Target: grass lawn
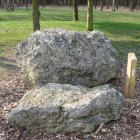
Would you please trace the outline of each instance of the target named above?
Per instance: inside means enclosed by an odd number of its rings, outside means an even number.
[[[127,59],[127,53],[130,52],[135,52],[138,58],[140,59],[140,13],[136,12],[108,12],[94,11],[94,29],[103,31],[109,38],[112,42],[113,46],[118,50],[125,63]],[[17,8],[16,7],[15,12],[8,12],[4,10],[0,9],[0,55],[2,56],[4,55],[2,50],[7,47],[15,47],[18,42],[28,37],[32,31],[32,11],[31,9],[27,10],[24,8]],[[79,13],[79,20],[78,22],[72,21],[72,9],[68,8],[61,8],[47,7],[45,8],[40,8],[41,14],[41,27],[42,29],[47,28],[61,28],[78,31],[86,31],[86,11],[84,10],[80,10]]]

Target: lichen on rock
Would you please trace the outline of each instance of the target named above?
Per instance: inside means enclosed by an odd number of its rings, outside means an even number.
[[[100,86],[92,88],[89,88],[81,86],[76,86],[65,84],[49,83],[47,85],[33,89],[27,92],[19,102],[18,106],[11,111],[9,115],[8,120],[11,125],[16,125],[21,127],[25,127],[29,129],[41,128],[45,128],[49,132],[79,132],[88,133],[93,132],[95,128],[101,124],[101,122],[106,123],[112,120],[118,119],[123,110],[124,102],[125,100],[123,95],[118,91],[109,85]]]
[[[47,83],[57,83],[77,85],[84,85],[90,87],[96,86],[105,83],[111,79],[118,77],[120,71],[121,65],[121,61],[118,53],[112,46],[108,38],[103,33],[98,31],[88,32],[77,32],[58,29],[51,29],[47,30],[43,30],[32,33],[30,37],[25,41],[23,41],[17,45],[17,59],[24,73],[24,78],[26,82],[31,83],[36,86],[41,86]]]

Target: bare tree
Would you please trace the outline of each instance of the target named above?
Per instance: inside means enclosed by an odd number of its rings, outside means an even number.
[[[95,9],[96,9],[98,2],[98,0],[95,0]]]
[[[8,10],[6,11],[14,11],[14,0],[1,0],[1,2],[4,8]]]
[[[115,3],[116,7],[116,10],[118,10],[119,6],[119,2],[120,1],[116,0],[116,5]]]
[[[28,10],[28,4],[29,0],[25,0],[26,10]]]
[[[101,0],[101,11],[103,11],[104,4],[104,0]]]
[[[112,0],[112,11],[116,12],[115,11],[115,0]]]
[[[78,21],[78,0],[73,0],[73,19],[76,21]]]
[[[88,5],[87,18],[87,31],[93,31],[93,0],[88,0]]]
[[[106,8],[109,9],[109,0],[107,0],[106,3]]]
[[[131,0],[130,3],[130,10],[133,11],[134,7],[134,0]]]
[[[32,0],[33,16],[33,31],[40,30],[40,16],[39,5],[39,1],[37,0]]]

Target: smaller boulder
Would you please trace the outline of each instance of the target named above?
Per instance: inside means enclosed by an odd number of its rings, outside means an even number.
[[[112,120],[118,119],[123,110],[124,101],[124,96],[118,91],[109,85],[100,86],[92,88],[88,88],[80,86],[75,86],[67,84],[60,84],[50,83],[45,86],[28,91],[19,102],[18,106],[11,111],[9,115],[8,120],[11,125],[16,125],[21,127],[25,127],[29,129],[42,128],[46,128],[50,132],[79,132],[88,133],[93,132],[95,128],[101,124],[101,122],[106,123]]]

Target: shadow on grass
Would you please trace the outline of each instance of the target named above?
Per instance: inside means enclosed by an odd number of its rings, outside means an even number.
[[[16,63],[16,60],[12,59],[9,59],[4,57],[0,57],[0,61],[13,63]]]
[[[41,9],[40,12],[41,10],[40,20],[43,21],[72,21],[73,19],[73,14],[71,9],[71,11],[63,10],[58,10],[58,9],[53,11],[50,9],[46,9],[46,11]],[[18,21],[32,21],[32,11],[31,9],[27,11],[22,9],[18,10],[20,11],[16,10],[18,11],[7,13],[9,12],[3,11],[2,10],[3,14],[3,15],[0,16],[0,21],[15,21],[13,22]]]
[[[140,40],[138,41],[131,41],[127,40],[129,41],[112,41],[112,43],[114,47],[119,53],[122,59],[126,64],[127,61],[129,51],[130,52],[134,52],[136,55],[139,62],[140,58]]]
[[[140,60],[140,24],[132,23],[125,23],[109,22],[99,22],[95,23],[97,29],[101,30],[110,35],[108,36],[112,38],[112,41],[111,41],[113,45],[118,51],[121,57],[124,60],[125,64],[127,60],[127,56],[129,52],[134,52],[139,60]]]
[[[138,40],[140,37],[140,24],[133,23],[129,23],[113,22],[95,22],[96,28],[101,30],[102,29],[107,32],[112,33],[110,34],[121,35],[131,35],[130,33],[136,32],[137,33],[133,36],[136,37]]]
[[[16,60],[4,58],[5,57],[0,57],[0,68],[3,68],[7,70],[14,70],[15,71],[19,69],[17,65],[16,64]]]

